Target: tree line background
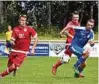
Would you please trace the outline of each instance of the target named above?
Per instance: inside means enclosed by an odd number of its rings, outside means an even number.
[[[18,16],[21,14],[26,14],[28,17],[28,24],[35,28],[39,35],[45,35],[50,34],[56,36],[59,34],[60,30],[62,30],[66,25],[71,18],[71,13],[75,12],[73,11],[78,11],[80,16],[80,20],[81,25],[85,25],[87,20],[90,18],[96,19],[95,20],[95,26],[94,31],[98,32],[98,0],[96,1],[0,1],[0,33],[5,33],[6,30],[7,32],[7,25],[11,25],[13,27],[18,24]]]

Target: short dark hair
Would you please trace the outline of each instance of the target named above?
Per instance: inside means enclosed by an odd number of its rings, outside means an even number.
[[[74,14],[79,15],[79,12],[78,11],[74,11],[72,14],[73,17]]]
[[[95,23],[94,19],[88,19],[87,23],[88,22]]]

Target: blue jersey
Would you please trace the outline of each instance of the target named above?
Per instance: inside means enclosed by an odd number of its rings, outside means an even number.
[[[83,48],[87,43],[88,41],[94,38],[94,34],[93,30],[88,30],[84,27],[77,27],[79,28],[75,29],[75,33],[76,32],[74,37],[72,41],[72,45],[75,45]]]

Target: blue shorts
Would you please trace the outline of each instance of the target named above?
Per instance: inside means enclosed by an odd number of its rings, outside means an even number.
[[[7,48],[11,48],[12,45],[11,45],[10,41],[6,41],[6,46]]]
[[[83,48],[82,48],[77,45],[72,45],[71,44],[70,49],[73,53],[74,54],[76,55],[78,59],[81,57],[84,50]]]

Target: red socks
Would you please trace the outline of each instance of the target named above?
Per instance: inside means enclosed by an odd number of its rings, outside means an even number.
[[[1,75],[3,77],[7,75],[16,69],[14,64],[11,65],[11,66],[7,68],[8,69],[4,71]]]
[[[63,64],[59,59],[55,65],[54,65],[56,68]]]

